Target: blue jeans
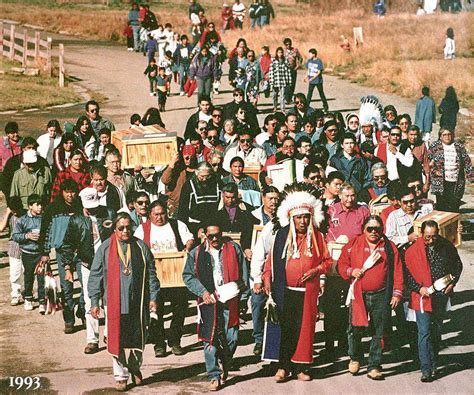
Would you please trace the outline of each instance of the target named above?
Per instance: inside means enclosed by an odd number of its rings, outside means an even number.
[[[178,72],[179,70],[180,86],[180,92],[184,92],[184,87],[186,83],[188,77],[189,71],[189,65],[182,65],[182,63],[179,67]]]
[[[210,97],[211,95],[212,87],[212,83],[213,81],[211,77],[207,77],[203,79],[201,78],[196,78],[197,82],[198,96],[198,104],[201,97],[204,96]]]
[[[251,18],[251,27],[252,29],[256,27],[256,26],[260,26],[260,18],[258,17],[256,18]]]
[[[217,310],[216,325],[213,344],[204,341],[204,355],[207,374],[209,381],[216,380],[220,380],[220,376],[223,372],[219,365],[219,359],[224,366],[228,365],[237,347],[238,335],[239,330],[238,326],[230,328],[228,328],[229,314],[229,310],[221,304],[219,304]]]
[[[310,83],[308,86],[307,101],[308,104],[310,104],[312,99],[314,88],[316,87],[320,96],[323,106],[324,109],[328,109],[328,106],[327,99],[324,92],[323,87],[323,83],[315,84]]]
[[[418,329],[418,351],[421,370],[423,374],[431,374],[437,367],[437,359],[439,351],[441,339],[441,329],[446,308],[448,297],[441,292],[437,292],[431,296],[432,304],[432,312],[426,312],[416,311],[416,321]]]
[[[269,24],[269,17],[267,15],[264,15],[260,16],[260,25],[261,27],[265,25]]]
[[[38,300],[40,304],[45,304],[44,274],[39,275],[35,273],[35,269],[41,258],[41,254],[30,254],[22,252],[22,261],[24,268],[24,287],[25,291],[24,296],[26,300],[33,301],[33,290],[34,280],[36,276],[37,284]]]
[[[277,87],[273,87],[273,104],[274,108],[280,107],[280,111],[284,112],[285,110],[286,101],[285,92],[288,87],[279,88]]]
[[[254,339],[256,344],[263,344],[264,320],[264,312],[265,304],[267,300],[267,297],[265,293],[255,294],[252,288],[251,295],[251,307],[252,313],[253,331],[252,335]]]
[[[365,306],[375,333],[372,337],[369,351],[368,370],[369,372],[374,369],[380,369],[382,354],[382,346],[381,342],[383,334],[383,318],[385,306],[384,307],[385,290],[377,293],[367,293],[363,295]],[[363,358],[362,336],[364,327],[354,327],[352,324],[352,305],[349,310],[348,344],[348,351],[349,355],[352,360],[360,362]]]
[[[75,305],[73,292],[74,290],[74,284],[71,282],[65,280],[65,272],[62,260],[62,256],[60,251],[56,249],[56,258],[58,267],[58,271],[62,292],[63,318],[65,323],[70,324],[74,324],[75,320],[74,315],[74,309]],[[74,260],[75,268],[79,276],[81,272],[78,264],[78,260]]]
[[[139,50],[140,40],[140,26],[132,26],[133,35],[134,43],[134,50],[137,51]]]

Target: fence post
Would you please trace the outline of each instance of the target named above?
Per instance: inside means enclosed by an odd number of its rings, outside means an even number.
[[[23,40],[23,48],[22,65],[23,67],[27,67],[27,61],[28,43],[28,32],[26,28],[24,29]]]
[[[34,50],[35,56],[34,54],[36,64],[39,64],[39,60],[40,44],[40,33],[39,31],[35,31],[35,39]]]
[[[1,23],[0,21],[0,57],[3,57],[3,42],[4,36],[3,32],[4,26],[3,20]]]
[[[51,37],[47,37],[47,58],[46,69],[48,77],[51,77],[52,75],[52,39]]]
[[[12,61],[14,60],[14,56],[15,50],[14,52],[15,36],[15,25],[11,24],[13,25],[10,25],[10,51],[9,56]]]
[[[60,43],[59,46],[59,87],[63,88],[65,85],[65,79],[64,60],[64,44]]]

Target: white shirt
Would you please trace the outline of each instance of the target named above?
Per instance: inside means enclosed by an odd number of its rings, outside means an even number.
[[[212,115],[210,114],[204,114],[203,112],[199,111],[198,115],[199,121],[207,121],[205,122],[209,123],[212,117]]]
[[[213,269],[213,277],[214,283],[216,287],[224,285],[224,277],[222,261],[220,258],[221,254],[222,247],[218,250],[213,248],[206,242],[206,250],[211,256],[212,265]]]
[[[236,18],[241,21],[243,21],[245,14],[246,7],[245,6],[243,3],[238,3],[240,4],[235,3],[234,5],[233,3],[232,9],[234,18]]]
[[[259,147],[252,147],[246,152],[240,149],[240,146],[238,142],[233,145],[229,146],[225,152],[223,164],[223,169],[230,172],[230,163],[233,158],[237,156],[242,158],[245,164],[252,163],[258,163],[262,166],[264,166],[267,158],[265,151]]]
[[[397,146],[397,152],[394,154],[392,153],[387,145],[386,151],[387,153],[387,162],[386,166],[388,171],[388,176],[389,180],[398,180],[399,176],[397,166],[397,160],[403,165],[407,167],[412,167],[414,158],[410,148],[407,148],[406,154],[401,154]],[[376,157],[378,152],[379,147],[377,147],[375,153]]]
[[[255,142],[259,145],[264,145],[262,144],[270,138],[270,135],[266,132],[262,132],[255,137]]]
[[[98,249],[102,243],[100,237],[98,226],[98,222],[96,217],[91,215],[88,217],[91,219],[92,223],[92,227],[94,243],[94,252],[97,252]]]
[[[410,230],[413,226],[413,222],[422,215],[420,211],[415,211],[413,217],[411,217],[407,214],[400,208],[390,213],[387,219],[386,226],[386,237],[398,246],[408,243],[408,235]]]
[[[444,153],[445,165],[444,163],[445,171],[445,177],[444,177],[447,182],[456,182],[458,178],[459,168],[458,170],[457,155],[455,145],[453,144],[448,145],[442,144]]]
[[[162,226],[158,226],[152,223],[151,225],[150,238],[151,250],[153,253],[172,252],[178,252],[176,238],[169,222]],[[182,241],[185,245],[189,240],[193,240],[193,236],[186,225],[182,221],[177,221],[178,225],[178,231]],[[134,236],[144,241],[144,233],[143,226],[141,225],[135,230]]]
[[[261,275],[262,277],[263,270],[268,254],[269,254],[274,242],[276,234],[273,234],[273,228],[274,224],[272,222],[268,222],[263,228],[258,237],[252,252],[252,257],[250,265],[250,282],[253,287],[253,283],[261,284],[262,282]]]

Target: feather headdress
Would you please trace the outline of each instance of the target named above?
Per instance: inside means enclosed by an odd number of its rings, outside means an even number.
[[[369,125],[375,126],[379,130],[381,130],[383,126],[385,120],[385,116],[382,105],[377,97],[369,95],[361,98],[361,104],[359,112],[359,120],[361,126],[365,125]]]

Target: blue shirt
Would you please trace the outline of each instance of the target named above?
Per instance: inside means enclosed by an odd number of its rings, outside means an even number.
[[[306,67],[308,71],[308,77],[311,78],[320,70],[320,74],[313,80],[309,82],[309,83],[313,85],[322,83],[323,82],[322,77],[322,72],[324,68],[323,65],[322,61],[318,58],[314,59],[309,59],[306,64]]]

